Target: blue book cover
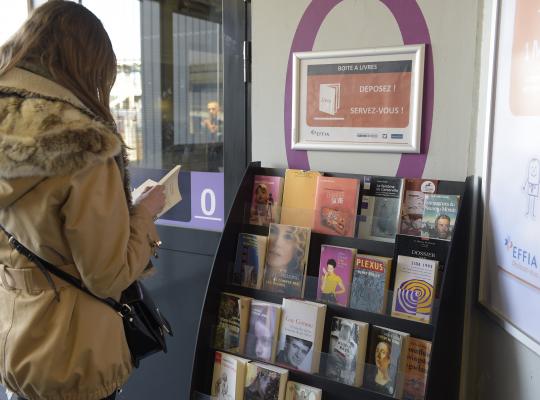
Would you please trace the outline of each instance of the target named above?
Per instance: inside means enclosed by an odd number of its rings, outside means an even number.
[[[238,240],[235,263],[233,268],[232,279],[232,283],[238,285],[253,288],[260,289],[262,282],[267,240],[266,236],[244,233],[240,233]]]

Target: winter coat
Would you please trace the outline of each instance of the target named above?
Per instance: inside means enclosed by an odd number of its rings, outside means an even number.
[[[81,279],[85,286],[97,296],[119,298],[120,292],[141,275],[154,251],[158,238],[152,217],[144,207],[136,206],[129,210],[122,178],[123,172],[114,158],[122,152],[122,141],[118,134],[96,119],[71,92],[51,81],[26,70],[16,68],[0,77],[0,223],[29,249],[51,263]],[[127,381],[132,367],[120,316],[104,304],[53,276],[59,295],[59,302],[44,275],[34,264],[10,247],[4,234],[0,231],[0,384],[30,400],[93,400],[105,398]]]

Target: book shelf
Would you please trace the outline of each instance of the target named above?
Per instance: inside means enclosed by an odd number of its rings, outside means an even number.
[[[465,182],[439,181],[438,194],[461,194],[461,201],[452,240],[447,242],[446,261],[439,296],[434,305],[432,321],[428,324],[392,317],[389,312],[385,314],[372,313],[331,304],[327,304],[322,350],[328,349],[331,318],[335,316],[361,321],[408,333],[413,337],[432,341],[432,347],[425,399],[432,400],[457,399],[459,395],[459,383],[461,356],[469,233],[468,224],[470,217],[472,190],[472,178]],[[230,272],[235,259],[238,235],[243,232],[264,235],[268,234],[268,227],[247,224],[246,212],[250,209],[254,175],[284,176],[285,169],[260,168],[260,163],[251,163],[246,171],[227,220],[214,261],[209,280],[199,326],[191,379],[190,399],[209,399],[214,361],[213,331],[216,325],[221,291],[230,292],[260,300],[281,304],[283,296],[279,294],[230,284]],[[394,257],[394,244],[357,238],[328,235],[312,232],[311,236],[304,299],[315,301],[321,244],[326,244],[359,249],[358,253]],[[317,374],[310,374],[299,371],[290,370],[288,379],[323,389],[323,400],[388,400],[392,397],[365,389],[346,385]],[[364,175],[323,172],[326,176],[343,177],[362,179]],[[387,303],[391,305],[391,291]],[[391,274],[391,287],[392,291],[393,278]]]

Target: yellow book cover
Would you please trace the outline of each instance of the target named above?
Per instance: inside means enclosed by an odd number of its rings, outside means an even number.
[[[308,171],[291,169],[287,169],[285,175],[284,189],[280,223],[282,224],[299,226],[312,228],[315,205],[315,197],[317,185],[317,177],[323,175],[317,171]]]

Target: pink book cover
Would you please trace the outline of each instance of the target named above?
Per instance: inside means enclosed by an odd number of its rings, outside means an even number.
[[[351,285],[353,262],[356,255],[356,249],[327,245],[322,245],[321,249],[319,273],[317,293],[317,299],[323,302],[347,306],[348,304]]]
[[[252,198],[249,214],[249,224],[268,226],[271,223],[280,223],[281,206],[283,187],[283,178],[278,176],[271,176],[255,175],[254,180]]]
[[[318,176],[317,182],[314,223],[313,226],[313,231],[326,234],[354,237],[360,183],[358,179]]]

